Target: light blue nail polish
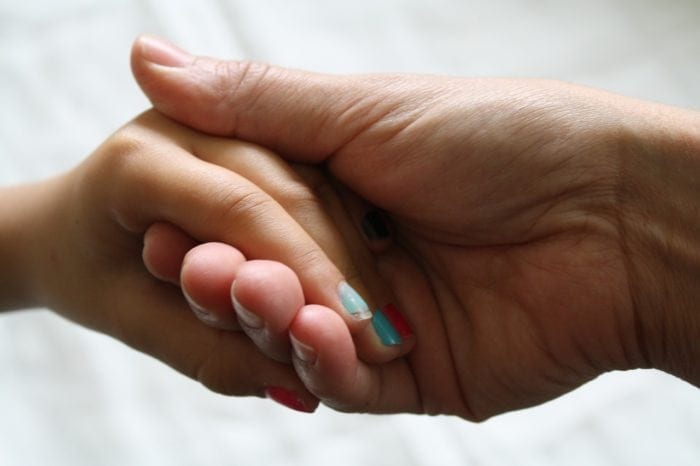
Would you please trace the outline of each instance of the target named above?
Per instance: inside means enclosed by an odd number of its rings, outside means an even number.
[[[367,304],[364,300],[347,282],[343,281],[338,286],[338,294],[342,304],[348,314],[350,314],[355,320],[363,320],[372,317],[372,315]]]
[[[395,346],[401,344],[402,340],[400,336],[391,323],[381,311],[377,310],[373,315],[372,324],[382,343],[386,346]]]

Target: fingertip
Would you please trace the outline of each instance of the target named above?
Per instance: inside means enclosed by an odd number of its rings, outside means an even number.
[[[304,297],[301,285],[296,275],[288,266],[275,261],[255,260],[244,263],[230,289],[231,300],[239,322],[243,330],[264,354],[277,361],[289,363],[291,359],[288,332],[290,324],[304,303]]]
[[[293,364],[298,375],[308,390],[326,405],[341,411],[376,412],[416,411],[420,406],[420,401],[410,368],[405,360],[397,360],[386,364],[371,366],[358,359],[353,340],[342,318],[329,308],[316,305],[307,305],[300,310],[290,327],[290,337],[293,347]]]
[[[354,346],[351,335],[343,319],[333,310],[325,306],[310,304],[302,307],[297,313],[289,327],[290,335],[298,341],[316,350],[332,350],[343,355],[348,352],[354,354]]]
[[[230,299],[229,290],[240,268],[245,262],[245,258],[241,252],[231,246],[221,243],[204,243],[190,250],[183,259],[180,278],[183,293],[193,311],[202,321],[211,326],[226,329],[237,329],[238,325]]]
[[[194,58],[190,53],[166,40],[156,36],[148,34],[141,34],[134,40],[131,50],[131,58],[132,68],[139,68],[142,64],[151,63],[161,66],[178,68],[187,66],[193,62]]]
[[[174,225],[163,222],[151,224],[144,234],[143,242],[142,259],[147,270],[155,277],[160,280],[179,285],[180,270],[185,256],[189,250],[196,246],[196,241],[186,233]]]
[[[353,341],[349,331],[342,318],[335,312],[329,308],[318,305],[305,305],[297,314],[290,327],[290,339],[293,349],[293,361],[298,373],[309,390],[320,398],[335,398],[344,392],[343,386],[354,378],[358,362]]]
[[[147,62],[143,57],[144,38],[147,34],[141,34],[135,38],[132,44],[130,52],[130,66],[135,79],[141,88],[145,91],[149,87],[143,85],[148,83],[146,77],[148,73],[147,66]]]
[[[179,122],[199,130],[212,130],[206,121],[207,107],[211,102],[209,86],[193,84],[192,74],[198,73],[196,67],[192,66],[196,61],[195,56],[184,50],[164,40],[154,36],[144,34],[137,37],[133,42],[130,55],[130,63],[133,76],[144,94],[158,111]]]
[[[284,264],[276,261],[262,260],[251,260],[242,265],[230,289],[230,294],[233,301],[239,304],[241,308],[254,312],[255,316],[264,321],[270,332],[274,334],[286,332],[297,311],[304,305],[304,296],[300,282],[294,271]]]

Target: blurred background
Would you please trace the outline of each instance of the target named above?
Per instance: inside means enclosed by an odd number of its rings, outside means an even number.
[[[700,110],[700,2],[696,0],[364,0],[338,1],[298,0],[122,0],[0,0],[0,184],[8,184],[40,179],[71,168],[91,153],[101,140],[149,105],[131,78],[128,62],[130,43],[141,31],[161,35],[197,53],[221,57],[254,59],[330,73],[396,71],[477,76],[518,76],[560,78],[646,99]],[[655,370],[607,374],[570,394],[540,407],[503,415],[478,425],[447,417],[343,415],[321,407],[315,415],[297,414],[266,400],[229,398],[213,394],[159,363],[111,339],[76,326],[45,310],[0,315],[0,466],[31,465],[395,465],[700,465],[700,390]]]

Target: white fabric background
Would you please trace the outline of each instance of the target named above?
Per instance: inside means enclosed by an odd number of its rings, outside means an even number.
[[[128,1],[106,0],[0,0],[0,183],[6,184],[42,178],[74,166],[119,126],[148,106],[130,76],[127,60],[131,41],[140,31],[161,34],[196,52],[217,56],[254,58],[296,67],[335,72],[403,71],[488,76],[539,76],[571,80],[638,97],[700,109],[700,3],[696,0],[391,0],[313,1],[272,0]],[[212,394],[159,363],[101,335],[82,329],[46,311],[0,315],[0,466],[31,465],[391,465],[695,465],[700,464],[700,391],[678,380],[652,370],[609,374],[568,395],[535,409],[503,415],[479,425],[442,417],[342,415],[323,408],[311,416],[287,411],[266,400],[228,398]]]

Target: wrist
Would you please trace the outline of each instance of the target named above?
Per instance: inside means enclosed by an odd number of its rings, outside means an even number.
[[[621,152],[619,198],[621,234],[627,258],[631,293],[635,310],[637,339],[641,350],[650,366],[667,371],[700,387],[700,114],[653,104],[644,105],[636,104],[631,110],[633,117],[628,120]]]
[[[51,209],[55,180],[9,187],[0,189],[0,258],[2,265],[0,272],[0,310],[17,310],[45,305],[40,295],[39,271],[51,268],[46,262],[51,260],[45,252],[45,244],[49,239],[46,234],[49,229],[47,222]]]
[[[34,226],[31,213],[27,203],[34,204],[31,200],[35,193],[36,185],[23,185],[3,188],[0,191],[0,260],[2,260],[2,269],[0,269],[0,310],[15,310],[35,306],[31,290],[30,270],[31,270],[30,260],[32,245],[31,237]]]

